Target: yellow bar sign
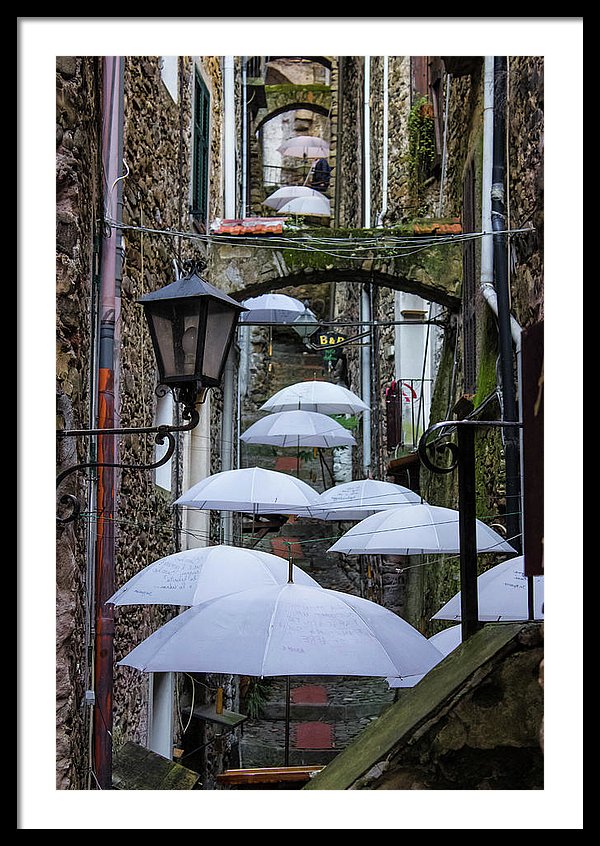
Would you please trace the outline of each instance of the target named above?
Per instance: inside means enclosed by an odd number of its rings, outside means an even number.
[[[344,335],[329,334],[319,334],[319,346],[328,346],[337,344],[342,342],[347,339]]]

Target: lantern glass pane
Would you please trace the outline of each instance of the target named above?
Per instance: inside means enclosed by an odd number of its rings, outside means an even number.
[[[159,350],[160,361],[162,365],[162,378],[166,381],[170,380],[175,381],[179,378],[193,378],[196,372],[197,348],[200,325],[200,311],[197,302],[186,304],[179,303],[170,304],[164,303],[152,313],[154,332]]]
[[[228,352],[233,324],[238,312],[226,304],[213,300],[209,302],[206,326],[206,337],[202,373],[204,378],[219,381],[225,361]]]

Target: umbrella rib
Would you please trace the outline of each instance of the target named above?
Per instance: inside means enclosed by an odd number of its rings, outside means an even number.
[[[271,640],[273,628],[273,622],[276,615],[282,591],[280,590],[275,603],[273,609],[269,623],[268,634],[263,653],[263,657],[261,663],[261,670],[260,677],[262,678],[264,672],[265,664]]]

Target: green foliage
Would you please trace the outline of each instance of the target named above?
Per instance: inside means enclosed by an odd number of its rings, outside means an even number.
[[[244,704],[248,714],[252,718],[258,718],[264,706],[269,699],[269,695],[272,685],[272,679],[256,678],[251,678],[247,691],[244,697]]]
[[[416,101],[410,111],[408,119],[408,150],[406,156],[409,190],[419,214],[424,214],[426,210],[424,206],[424,184],[431,175],[435,161],[435,136],[433,110],[428,98],[424,96]]]
[[[358,421],[357,417],[353,415],[348,417],[344,415],[331,415],[333,419],[345,428],[351,430],[356,430],[358,426]]]

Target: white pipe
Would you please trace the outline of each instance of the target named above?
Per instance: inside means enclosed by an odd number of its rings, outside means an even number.
[[[367,335],[361,345],[361,398],[368,408],[362,413],[363,470],[366,478],[371,468],[371,338]],[[371,318],[370,298],[368,288],[365,284],[361,292],[361,320],[363,324],[370,324]]]
[[[388,94],[389,76],[388,57],[384,55],[383,60],[383,128],[382,151],[382,207],[377,219],[377,226],[382,227],[388,204]]]
[[[363,468],[366,477],[371,469],[371,340],[369,335],[363,341],[361,345],[361,397],[368,408],[363,413],[362,422]],[[364,110],[363,133],[364,168],[364,182],[363,227],[370,227],[371,206],[370,151],[370,56],[364,56]],[[361,292],[360,308],[362,324],[370,325],[371,319],[370,299],[368,287],[363,285]]]
[[[247,57],[243,55],[242,60],[242,155],[242,161],[240,211],[239,215],[242,219],[246,217],[247,170],[247,68]]]
[[[494,118],[494,57],[486,56],[484,66],[484,97],[483,130],[482,190],[482,230],[488,234],[481,237],[481,274],[480,279],[482,287],[488,284],[493,285],[494,277],[493,252],[493,240],[491,218],[491,199],[494,134],[493,130]]]
[[[440,190],[438,208],[438,217],[442,217],[443,207],[443,201],[444,185],[446,180],[447,164],[447,136],[449,112],[449,104],[451,80],[451,74],[447,74],[445,82],[445,95],[444,124],[442,150],[442,159],[440,181]]]
[[[236,204],[235,200],[236,180],[235,117],[234,70],[234,57],[225,55],[224,60],[224,216],[228,219],[235,218],[235,212]]]
[[[371,165],[370,158],[370,56],[364,56],[364,114],[363,137],[364,173],[364,185],[363,189],[364,193],[363,208],[363,226],[369,228],[371,224],[371,178],[370,169]]]
[[[232,349],[229,354],[225,367],[223,379],[222,396],[221,460],[221,470],[224,471],[233,469],[233,427],[234,405],[234,381],[233,376],[234,366]],[[221,518],[222,542],[228,544],[232,543],[232,517],[231,512],[221,512]]]

